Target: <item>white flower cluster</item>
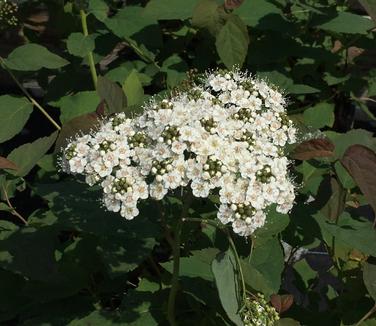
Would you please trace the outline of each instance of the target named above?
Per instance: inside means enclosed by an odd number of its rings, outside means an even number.
[[[132,119],[127,118],[123,112],[105,120],[97,132],[79,137],[68,145],[64,152],[63,168],[68,172],[86,175],[86,182],[91,185],[98,183],[102,186],[104,194],[103,201],[108,210],[118,212],[128,220],[138,215],[137,203],[140,199],[153,198],[160,201],[170,190],[189,185],[194,196],[206,198],[210,193],[219,194],[220,204],[217,216],[222,223],[231,223],[234,231],[246,237],[264,225],[267,212],[274,203],[278,212],[287,213],[292,207],[294,199],[294,187],[288,175],[289,162],[285,155],[286,144],[295,142],[296,129],[287,117],[285,110],[286,101],[279,91],[262,80],[258,80],[245,73],[236,70],[228,72],[218,71],[210,72],[191,84],[188,89],[161,101],[153,100],[145,106],[142,115]]]

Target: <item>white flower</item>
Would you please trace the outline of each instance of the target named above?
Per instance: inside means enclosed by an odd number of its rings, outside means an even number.
[[[168,192],[180,187],[190,186],[195,197],[207,198],[211,193],[219,194],[219,207],[217,217],[223,224],[231,223],[234,232],[246,237],[265,224],[266,214],[272,204],[276,205],[277,211],[287,213],[292,207],[295,198],[294,187],[288,172],[289,161],[283,155],[286,144],[295,142],[297,132],[291,121],[286,118],[285,106],[286,102],[282,94],[263,80],[254,79],[247,74],[236,70],[223,73],[216,71],[207,74],[189,90],[160,101],[154,99],[144,105],[144,112],[139,116],[131,119],[121,112],[103,121],[98,131],[79,137],[70,143],[64,151],[63,168],[66,172],[83,174],[88,185],[99,184],[103,191],[103,203],[109,211],[118,212],[127,219],[132,219],[139,214],[137,204],[150,197],[160,201]]]

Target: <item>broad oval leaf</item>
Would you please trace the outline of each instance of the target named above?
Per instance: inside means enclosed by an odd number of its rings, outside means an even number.
[[[372,298],[376,301],[376,265],[368,263],[365,263],[364,267],[363,268],[363,279],[366,287],[368,291]]]
[[[376,169],[376,156],[375,152],[365,146],[361,145],[351,145],[346,151],[341,161],[341,162],[353,178],[368,201],[376,213],[376,177],[375,173]]]
[[[29,173],[29,172],[37,163],[43,156],[51,147],[54,143],[57,137],[58,132],[57,131],[46,137],[40,138],[33,142],[22,145],[13,150],[8,156],[7,159],[15,163],[19,168],[15,171],[9,171],[14,175],[22,177]]]
[[[101,100],[105,101],[107,105],[109,110],[109,114],[121,112],[125,111],[127,104],[127,99],[121,87],[116,83],[103,76],[99,76],[97,86],[97,92]]]
[[[373,20],[376,25],[376,1],[374,0],[359,0],[360,3],[371,17]]]
[[[18,168],[16,164],[6,158],[0,156],[0,169],[6,169],[17,170]]]
[[[124,82],[123,86],[123,90],[126,96],[127,104],[129,106],[137,105],[142,103],[144,96],[144,92],[140,79],[139,79],[137,71],[133,69]]]
[[[325,126],[332,127],[334,122],[334,104],[330,103],[323,102],[311,107],[304,111],[303,115],[305,123],[310,126],[317,129],[325,127]]]
[[[366,18],[360,15],[355,14],[348,12],[339,12],[337,16],[332,19],[317,26],[317,28],[332,32],[338,33],[353,34],[367,34],[367,31],[371,29],[375,26],[371,19]]]
[[[70,63],[61,57],[51,52],[46,48],[42,46],[37,44],[29,43],[30,44],[23,45],[17,48],[11,52],[5,61],[6,66],[10,69],[14,70],[25,71],[36,71],[42,69],[40,68],[55,69],[60,68]]]
[[[63,125],[59,135],[57,139],[55,148],[55,152],[58,152],[68,144],[69,140],[78,135],[89,132],[94,129],[99,125],[100,121],[100,117],[97,113],[93,112],[94,113],[87,113],[74,118]]]
[[[100,101],[99,97],[95,91],[82,91],[84,92],[79,92],[73,95],[66,96],[62,97],[57,101],[48,103],[53,106],[55,106],[60,108],[61,113],[60,120],[63,124],[78,116],[95,111]]]
[[[71,34],[70,34],[67,40],[67,48],[69,53],[75,56],[82,57],[83,57],[87,56],[90,52],[94,50],[95,46],[95,44],[94,40],[92,36],[86,36],[82,33],[73,33]]]
[[[219,31],[222,26],[218,8],[219,8],[218,3],[214,0],[200,0],[194,9],[193,14],[192,21],[192,25],[196,26],[200,28],[206,28],[214,35]]]
[[[297,146],[292,154],[292,158],[300,160],[308,160],[316,158],[325,157],[332,157],[334,153],[335,146],[330,140],[322,138],[324,139],[314,139],[303,142]]]
[[[198,1],[199,0],[152,0],[147,3],[143,14],[147,17],[151,17],[155,19],[162,20],[173,20],[178,19],[183,20],[192,17],[193,10]]]
[[[228,317],[237,325],[243,325],[243,323],[238,312],[240,308],[239,295],[240,288],[239,287],[236,262],[234,257],[231,251],[227,251],[222,253],[221,253],[216,257],[212,263],[212,270],[215,278],[215,282],[217,287],[221,303]]]
[[[21,98],[8,95],[0,96],[0,119],[1,123],[0,134],[0,143],[4,142],[10,139],[20,132],[26,123],[32,111],[33,107],[31,103],[25,98]]]
[[[99,21],[103,22],[107,19],[107,15],[109,11],[109,7],[108,6],[105,2],[104,0],[89,0],[88,7],[88,12],[89,14],[93,14]]]
[[[216,38],[216,48],[219,56],[227,68],[231,69],[235,65],[242,66],[246,57],[248,49],[249,41],[249,37],[247,28],[243,21],[237,16],[234,15],[229,18],[225,24],[221,29],[218,34]]]
[[[277,311],[278,313],[282,313],[286,311],[290,308],[293,303],[294,299],[293,295],[288,294],[286,295],[279,295],[273,294],[270,299],[271,302],[273,306]]]

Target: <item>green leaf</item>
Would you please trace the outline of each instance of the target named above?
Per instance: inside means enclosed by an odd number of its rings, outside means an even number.
[[[298,273],[300,277],[302,282],[304,283],[305,289],[308,289],[311,283],[318,275],[317,271],[313,270],[309,264],[307,263],[306,259],[302,259],[298,261],[293,265],[294,270]]]
[[[324,30],[338,33],[357,34],[367,34],[367,31],[371,29],[375,26],[373,22],[369,19],[359,15],[348,12],[339,12],[337,16],[330,20],[317,26],[319,28]]]
[[[318,129],[322,128],[326,126],[331,127],[333,126],[335,116],[334,115],[334,104],[330,103],[323,102],[316,105],[305,110],[303,114],[304,119],[306,124],[313,127]]]
[[[244,325],[238,313],[240,307],[239,298],[239,294],[240,290],[238,281],[237,268],[235,259],[231,251],[225,251],[227,252],[220,253],[215,259],[212,264],[212,268],[221,303],[228,317],[237,325]]]
[[[320,92],[320,90],[311,86],[307,85],[299,84],[293,84],[286,90],[290,93],[295,94],[310,94]]]
[[[198,1],[199,0],[150,0],[147,4],[144,10],[144,17],[151,17],[158,20],[173,20],[178,19],[183,20],[192,17],[193,11]]]
[[[274,326],[300,326],[301,324],[297,321],[290,318],[283,318],[281,319],[276,322]]]
[[[376,265],[368,263],[365,263],[363,269],[363,276],[364,282],[368,291],[372,298],[376,301]]]
[[[375,24],[376,22],[376,1],[374,0],[359,0],[360,3],[365,9],[369,15],[373,20]]]
[[[340,181],[342,186],[346,189],[351,189],[355,187],[356,185],[353,178],[351,176],[344,167],[338,160],[334,165],[336,174],[338,177],[339,181]]]
[[[133,69],[124,82],[123,86],[123,90],[126,96],[127,100],[127,104],[130,106],[137,105],[142,103],[144,97],[144,93],[142,85],[138,75],[137,71]]]
[[[143,14],[143,8],[135,6],[126,6],[126,7],[118,11],[117,14],[112,17],[105,20],[106,26],[116,35],[121,38],[127,37],[131,37],[140,32],[147,27],[149,28],[154,25],[157,27],[157,21],[153,18]],[[159,36],[153,35],[154,38]]]
[[[11,52],[5,61],[6,66],[10,69],[14,70],[25,71],[36,71],[42,68],[53,69],[60,68],[70,63],[68,61],[55,54],[50,52],[49,50],[42,46],[37,44],[29,43],[30,44],[23,45],[17,48]]]
[[[139,292],[131,289],[124,297],[121,307],[112,312],[95,310],[83,318],[77,317],[66,326],[110,326],[114,325],[141,326],[157,326],[162,324],[162,307],[161,302],[166,302],[167,298],[164,297],[164,293],[157,293]]]
[[[293,86],[293,80],[289,77],[285,75],[287,74],[276,70],[272,70],[274,71],[268,71],[258,72],[257,76],[262,79],[266,79],[268,82],[273,84],[281,88],[286,90]]]
[[[127,99],[121,87],[117,83],[113,82],[107,78],[102,76],[98,76],[97,91],[100,98],[105,101],[107,105],[109,110],[109,114],[121,112],[125,111],[127,104]]]
[[[54,143],[57,137],[58,132],[53,132],[50,136],[37,139],[36,141],[19,146],[10,153],[7,158],[18,166],[18,170],[9,172],[15,175],[22,177],[29,173],[29,172],[43,156],[50,148]]]
[[[99,21],[104,22],[107,18],[107,14],[109,11],[109,9],[107,5],[104,0],[89,0],[88,8],[88,12],[89,14],[93,14]]]
[[[151,252],[156,242],[155,238],[159,236],[159,226],[150,220],[154,215],[155,211],[155,207],[148,203],[139,203],[140,214],[139,218],[129,221],[124,220],[118,213],[109,212],[102,208],[99,203],[99,199],[102,195],[98,190],[77,182],[58,182],[60,183],[40,185],[34,190],[40,195],[49,202],[50,210],[57,218],[58,223],[63,225],[70,230],[77,230],[75,232],[93,234],[97,238],[96,249],[101,256],[111,276],[116,277],[136,268]]]
[[[61,97],[58,101],[52,102],[48,104],[61,108],[60,109],[61,113],[60,117],[60,121],[64,124],[68,121],[72,119],[81,115],[95,111],[100,101],[99,97],[95,91],[82,91],[84,92],[79,92],[73,95]]]
[[[213,274],[211,268],[211,264],[217,254],[218,254],[219,250],[215,248],[206,248],[208,249],[196,250],[192,251],[192,256],[188,257],[182,257],[180,260],[180,264],[179,275],[193,278],[194,277],[198,277],[209,281],[213,281]],[[173,262],[172,261],[160,264],[168,271],[172,274],[173,268]]]
[[[359,144],[367,147],[375,151],[376,149],[376,140],[371,133],[365,130],[361,129],[354,129],[344,134],[328,131],[325,132],[326,135],[335,145],[334,153],[336,158],[341,158],[349,146]]]
[[[245,282],[252,288],[263,293],[267,297],[274,293],[278,293],[281,283],[281,274],[284,267],[283,252],[279,240],[274,238],[255,248],[254,249],[250,261],[246,260],[242,260],[242,265]]]
[[[246,1],[238,8],[234,12],[240,16],[246,24],[253,27],[257,25],[261,19],[268,15],[281,15],[282,11],[275,5],[271,3],[266,0],[254,0],[252,1]]]
[[[287,214],[278,213],[275,208],[275,205],[272,205],[269,209],[267,213],[266,223],[263,227],[256,230],[254,234],[255,241],[258,245],[269,239],[275,235],[281,232],[286,228],[289,223],[289,218]]]
[[[0,220],[0,240],[4,240],[19,229],[19,227],[13,223],[4,220]],[[4,210],[7,211],[8,209],[6,205],[2,205],[2,209],[0,210]],[[2,202],[1,204],[3,204]]]
[[[186,78],[186,71],[188,70],[188,66],[186,62],[182,60],[182,58],[175,54],[165,60],[160,70],[167,73],[167,84],[169,88],[172,88],[176,86],[182,81]]]
[[[8,95],[0,96],[0,119],[1,123],[0,134],[0,143],[4,142],[10,139],[20,132],[26,123],[32,111],[33,107],[31,103],[25,98],[20,98]]]
[[[219,32],[216,38],[216,48],[219,56],[227,68],[231,69],[235,65],[242,66],[246,57],[248,49],[249,42],[249,38],[248,31],[246,26],[240,18],[236,16],[231,16],[224,25]]]
[[[367,220],[357,220],[351,217],[349,213],[346,212],[341,214],[338,225],[327,222],[325,218],[321,215],[318,215],[318,221],[322,229],[326,231],[332,235],[336,237],[336,239],[351,248],[359,250],[364,253],[370,255],[376,256],[376,233],[372,226],[372,223]]]
[[[93,37],[91,36],[85,36],[84,34],[80,33],[74,33],[70,34],[67,40],[67,48],[69,53],[75,56],[82,57],[82,58],[88,55],[89,53],[93,51],[95,47],[95,43]]]
[[[199,0],[195,8],[194,8],[192,20],[192,25],[201,28],[206,28],[214,35],[219,31],[222,26],[221,20],[218,9],[219,7],[218,3],[214,0]]]

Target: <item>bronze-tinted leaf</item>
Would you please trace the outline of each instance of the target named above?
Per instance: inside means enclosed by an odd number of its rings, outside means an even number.
[[[118,84],[103,76],[98,76],[97,92],[100,98],[105,101],[108,107],[109,114],[115,113],[124,112],[127,105],[127,99],[122,89]]]
[[[375,175],[376,167],[376,156],[375,152],[368,148],[362,145],[352,145],[345,152],[341,162],[353,178],[368,201],[376,213],[376,173]]]
[[[9,160],[5,158],[0,156],[0,169],[6,169],[17,170],[18,168],[16,164]]]
[[[232,10],[237,8],[245,1],[243,0],[225,0],[225,1],[224,5],[227,10]]]
[[[93,112],[76,117],[69,121],[63,125],[58,137],[56,143],[55,151],[59,151],[67,145],[70,139],[71,139],[77,135],[90,132],[91,130],[95,130],[99,124],[100,120],[100,116],[97,113]]]
[[[101,100],[101,101],[98,105],[96,109],[96,113],[100,116],[105,116],[106,114],[106,104],[105,100]]]
[[[330,140],[322,138],[323,139],[314,139],[303,142],[297,146],[292,154],[292,158],[300,160],[307,160],[315,158],[324,157],[329,157],[333,156],[335,146]]]
[[[289,295],[277,295],[273,294],[270,300],[273,306],[277,311],[278,313],[282,313],[286,311],[290,308],[293,303],[294,299],[293,295],[287,294]]]

